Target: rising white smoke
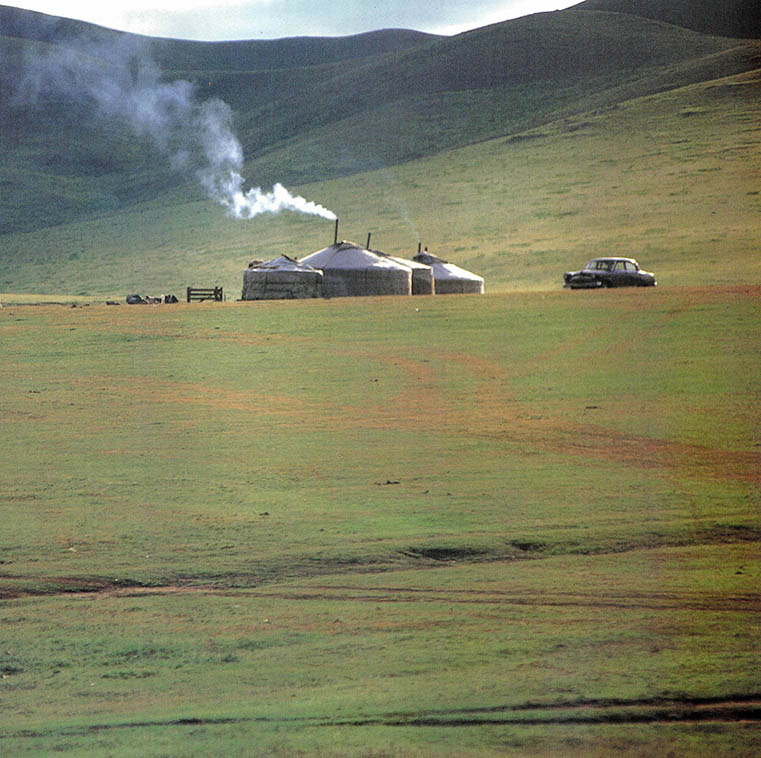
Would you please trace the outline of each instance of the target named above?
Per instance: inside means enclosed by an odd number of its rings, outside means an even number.
[[[137,136],[149,139],[158,150],[166,155],[174,171],[193,174],[211,198],[226,208],[229,214],[238,218],[252,218],[262,213],[276,213],[285,209],[335,220],[335,214],[322,206],[292,194],[279,183],[269,193],[255,186],[245,191],[241,173],[244,161],[242,148],[232,128],[232,112],[228,105],[219,99],[200,100],[194,85],[184,80],[164,82],[144,46],[126,37],[120,43],[105,45],[81,41],[72,46],[47,54],[27,57],[15,96],[16,103],[30,103],[46,97],[65,98],[94,108],[96,116],[106,121],[115,120],[128,125]]]
[[[212,196],[228,209],[229,213],[237,218],[249,219],[263,213],[277,213],[283,210],[289,210],[332,220],[336,220],[336,214],[323,206],[307,200],[300,196],[293,196],[281,183],[275,183],[271,192],[266,193],[259,187],[250,188],[247,192],[243,191],[244,179],[234,170],[229,176],[229,182],[221,192],[219,188],[213,189]]]

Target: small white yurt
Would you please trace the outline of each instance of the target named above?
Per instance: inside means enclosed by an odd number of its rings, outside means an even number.
[[[414,260],[389,255],[375,251],[373,251],[411,269],[412,276],[411,285],[411,289],[412,295],[431,295],[435,293],[433,271],[431,266],[425,264]]]
[[[243,273],[243,283],[242,300],[302,299],[322,297],[323,272],[284,255],[264,263],[253,261]]]
[[[414,256],[413,260],[431,267],[433,272],[434,285],[436,294],[484,294],[484,278],[426,252],[422,252]]]
[[[301,259],[301,263],[323,271],[323,296],[330,297],[382,295],[410,295],[412,290],[412,269],[386,256],[361,247],[353,242],[341,241]]]

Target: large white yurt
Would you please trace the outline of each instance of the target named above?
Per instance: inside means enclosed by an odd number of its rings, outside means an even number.
[[[323,272],[284,255],[264,263],[254,261],[243,273],[243,287],[242,300],[289,299],[317,298],[322,296]]]
[[[323,296],[330,297],[380,295],[410,295],[412,290],[412,272],[411,268],[395,261],[389,257],[369,250],[349,241],[341,241],[301,259],[301,263],[320,269],[323,273]]]
[[[434,284],[436,294],[484,294],[484,278],[457,266],[427,252],[422,252],[414,256],[413,260],[431,267],[433,271]]]

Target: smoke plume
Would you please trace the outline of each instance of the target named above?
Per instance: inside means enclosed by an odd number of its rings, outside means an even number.
[[[270,193],[257,186],[244,191],[245,182],[241,173],[244,161],[243,152],[232,126],[233,115],[229,106],[220,99],[200,100],[195,85],[185,80],[163,81],[158,68],[148,54],[145,43],[126,37],[119,43],[106,45],[79,41],[73,46],[57,49],[52,53],[27,57],[14,99],[17,104],[37,103],[42,99],[66,99],[92,108],[95,116],[107,122],[115,119],[128,126],[135,135],[148,140],[166,157],[175,171],[194,175],[209,196],[236,218],[252,218],[262,213],[276,213],[287,210],[334,219],[336,214],[322,206],[292,194],[280,184],[276,184]]]

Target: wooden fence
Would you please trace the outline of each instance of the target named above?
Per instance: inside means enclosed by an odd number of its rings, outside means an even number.
[[[187,302],[196,301],[214,300],[220,302],[223,300],[223,287],[201,288],[187,287]]]

